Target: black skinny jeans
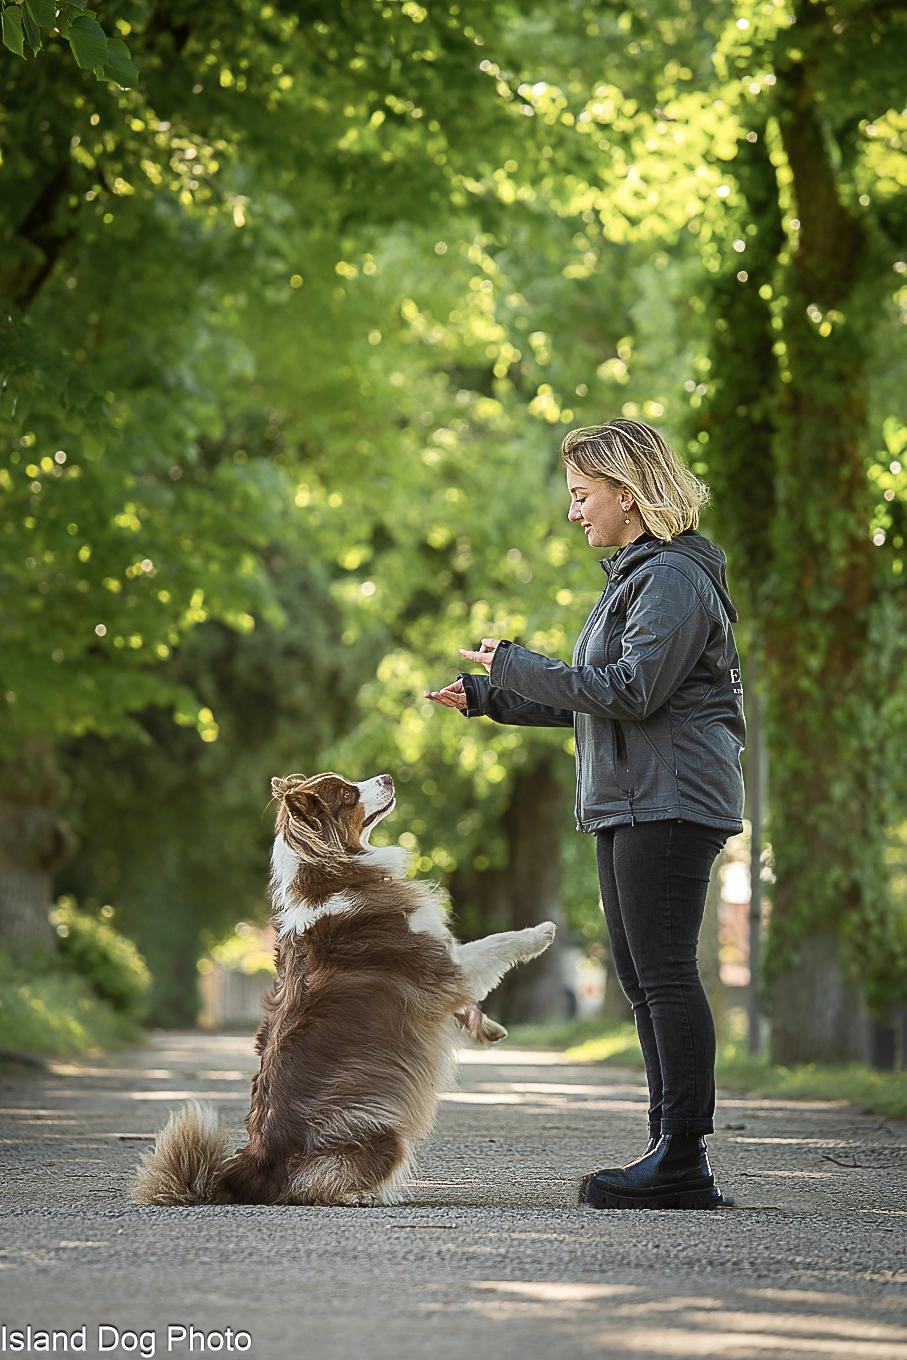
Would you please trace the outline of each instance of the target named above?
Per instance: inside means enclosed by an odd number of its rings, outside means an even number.
[[[599,879],[614,968],[622,988],[631,1005],[644,1058],[649,1090],[649,1125],[651,1134],[699,1135],[712,1132],[715,1103],[715,1031],[710,1007],[697,970],[697,948],[711,868],[729,834],[719,829],[677,818],[599,830],[596,834]]]

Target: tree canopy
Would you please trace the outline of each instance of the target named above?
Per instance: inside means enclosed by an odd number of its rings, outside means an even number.
[[[895,405],[902,380],[904,157],[897,80],[904,21],[898,8],[744,0],[711,5],[388,3],[231,6],[228,13],[175,3],[45,7],[29,3],[4,10],[3,180],[2,546],[4,751],[28,779],[29,751],[50,749],[65,769],[83,847],[67,872],[83,896],[119,892],[138,923],[155,895],[150,828],[168,845],[188,920],[220,926],[242,912],[222,891],[232,876],[248,911],[261,896],[262,834],[243,844],[242,821],[259,816],[268,773],[309,765],[399,776],[400,814],[424,873],[493,869],[507,853],[501,822],[519,775],[553,759],[570,803],[569,735],[492,727],[435,710],[420,695],[460,669],[456,648],[491,632],[563,657],[602,584],[599,566],[570,535],[559,445],[565,429],[623,413],[657,424],[714,492],[705,527],[729,553],[742,653],[766,654],[774,784],[771,836],[778,882],[776,971],[782,977],[816,927],[851,934],[862,980],[878,1004],[897,995],[905,975],[904,901],[893,893],[883,854],[907,780],[891,741],[907,727],[903,684],[905,430]],[[832,724],[846,746],[811,810],[797,798]],[[871,788],[880,825],[852,856],[835,854],[853,807]],[[564,887],[575,921],[595,919],[590,856]],[[15,53],[15,9],[42,30],[28,60]],[[123,832],[119,848],[96,840],[111,807]],[[86,61],[83,18],[106,39]],[[845,654],[858,619],[861,656]]]

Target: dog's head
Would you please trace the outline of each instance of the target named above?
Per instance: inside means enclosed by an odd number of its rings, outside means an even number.
[[[336,863],[338,859],[357,853],[368,847],[368,840],[375,825],[393,810],[395,803],[394,783],[390,775],[385,774],[357,783],[330,771],[307,778],[298,774],[273,778],[271,782],[272,795],[279,800],[276,829],[301,862],[311,864]]]

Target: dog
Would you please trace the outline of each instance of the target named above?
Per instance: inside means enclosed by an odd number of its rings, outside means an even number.
[[[371,832],[395,807],[394,781],[387,773],[357,783],[331,771],[308,778],[298,775],[271,780],[278,805],[270,887],[277,933],[276,972],[255,1042],[261,1066],[252,1083],[247,1143],[232,1154],[212,1106],[194,1101],[171,1115],[150,1153],[143,1153],[133,1188],[134,1200],[147,1205],[238,1203],[359,1206],[396,1203],[413,1170],[416,1146],[431,1136],[440,1091],[453,1079],[460,1028],[487,1044],[507,1033],[482,1013],[480,1004],[510,968],[542,954],[556,936],[553,922],[458,944],[448,924],[448,899],[439,884],[407,878],[409,855],[403,846],[370,847]]]

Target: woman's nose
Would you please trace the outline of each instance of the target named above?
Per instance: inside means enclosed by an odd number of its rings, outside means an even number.
[[[568,521],[575,521],[581,518],[581,512],[577,504],[572,501],[568,513]]]

